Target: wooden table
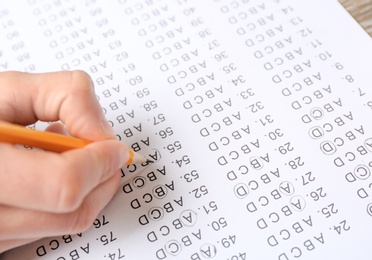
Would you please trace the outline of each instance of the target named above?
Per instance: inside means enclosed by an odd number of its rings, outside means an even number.
[[[359,23],[367,32],[371,37],[372,35],[372,0],[338,0]]]

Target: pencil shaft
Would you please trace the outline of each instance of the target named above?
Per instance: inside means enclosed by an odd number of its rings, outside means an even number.
[[[27,146],[35,147],[50,151],[57,152],[63,152],[74,149],[81,148],[93,142],[92,141],[59,134],[56,133],[34,130],[21,126],[2,121],[0,121],[0,142],[5,142],[13,144],[19,144]],[[129,158],[126,164],[146,163],[148,160],[144,157],[136,153],[135,154],[132,150],[128,150]]]
[[[34,130],[24,127],[1,121],[0,122],[0,141],[15,144],[21,144],[26,146],[30,146],[56,152],[62,152],[73,149],[81,148],[88,144],[92,142],[92,141],[77,138],[54,133],[50,132],[46,132]]]

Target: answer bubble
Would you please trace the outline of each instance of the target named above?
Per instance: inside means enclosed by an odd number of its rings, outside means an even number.
[[[304,198],[302,196],[296,195],[290,199],[290,204],[293,210],[299,212],[303,211],[306,206],[306,202]]]
[[[364,145],[369,152],[372,152],[372,138],[369,138],[365,140]]]
[[[217,253],[217,249],[215,245],[209,244],[205,244],[200,247],[200,251],[202,256],[207,259],[210,259],[215,257]]]
[[[369,203],[367,206],[367,212],[371,217],[372,215],[372,203]]]
[[[324,136],[324,132],[322,128],[318,126],[313,126],[315,127],[310,128],[308,133],[309,135],[312,139],[319,139],[323,137]]]
[[[320,149],[324,154],[329,155],[334,154],[337,150],[336,146],[333,142],[329,141],[325,141],[320,144]]]
[[[324,114],[323,110],[321,110],[323,109],[319,107],[315,107],[311,109],[310,114],[314,119],[319,120],[322,118],[323,118]]]
[[[153,194],[155,198],[160,199],[162,199],[167,196],[168,190],[166,186],[162,185],[159,185],[155,186],[152,190],[152,194]]]
[[[142,176],[138,176],[134,177],[132,181],[132,185],[137,188],[140,189],[144,187],[146,183],[146,178]]]
[[[182,247],[180,243],[176,240],[171,240],[167,242],[164,247],[167,253],[168,253],[173,256],[175,256],[179,254],[182,250]]]
[[[247,185],[243,183],[239,183],[234,186],[234,193],[237,198],[242,199],[249,195],[249,189]]]
[[[369,166],[363,165],[357,165],[354,170],[354,173],[356,177],[362,180],[368,179],[370,176],[371,175],[370,170],[368,167]]]
[[[295,190],[293,184],[290,182],[288,181],[284,181],[286,182],[282,182],[279,186],[279,189],[282,194],[289,196],[293,194]]]
[[[161,158],[161,154],[159,150],[155,149],[151,149],[148,153],[148,157],[152,160],[155,162],[153,163],[159,162]]]
[[[180,220],[184,226],[191,227],[195,225],[197,221],[197,213],[192,210],[188,209],[189,210],[185,210],[182,212],[181,213],[179,217]]]
[[[158,207],[154,207],[152,208],[148,211],[148,215],[151,220],[158,221],[162,219],[164,215],[164,212],[162,208]]]

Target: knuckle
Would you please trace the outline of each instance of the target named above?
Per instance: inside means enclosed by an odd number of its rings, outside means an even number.
[[[89,90],[93,89],[93,82],[89,74],[86,72],[82,70],[75,70],[73,71],[72,72],[72,85],[76,88],[84,90]]]
[[[93,207],[89,206],[86,202],[76,211],[76,214],[74,214],[74,219],[72,223],[70,233],[78,233],[83,232],[90,228],[92,225],[95,219],[97,214]]]

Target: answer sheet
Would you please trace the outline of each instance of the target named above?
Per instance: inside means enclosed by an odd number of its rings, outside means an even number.
[[[83,1],[51,0],[3,1],[0,5],[0,71],[15,70],[34,72],[81,69],[87,71],[94,81],[97,97],[118,138],[140,153],[156,162],[149,165],[133,165],[122,168],[122,182],[115,196],[86,232],[43,239],[5,253],[1,259],[98,259],[107,260],[130,259],[221,259],[230,260],[261,259],[372,259],[372,40],[338,2],[330,0],[204,0]],[[36,128],[44,129],[46,123],[37,123]]]

